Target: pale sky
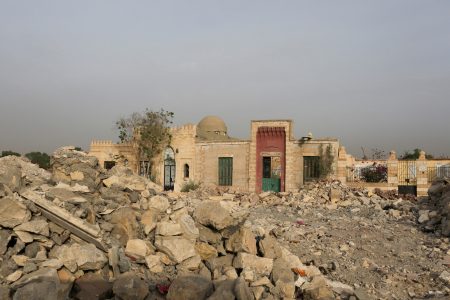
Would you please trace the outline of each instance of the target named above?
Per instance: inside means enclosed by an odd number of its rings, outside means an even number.
[[[135,111],[166,109],[175,112],[175,124],[196,123],[205,115],[219,115],[227,122],[230,135],[249,139],[251,119],[292,119],[295,123],[295,134],[298,139],[311,131],[314,137],[337,137],[353,155],[361,156],[361,147],[402,151],[418,147],[434,155],[450,154],[450,1],[446,0],[260,1],[194,1],[70,1],[0,0],[0,150],[14,150],[18,152],[43,151],[50,153],[61,145],[76,145],[88,150],[91,139],[117,139],[114,121]]]

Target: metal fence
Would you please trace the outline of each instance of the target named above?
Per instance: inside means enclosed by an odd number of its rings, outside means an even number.
[[[444,165],[440,166],[428,167],[427,171],[428,175],[428,182],[431,182],[437,179],[447,177],[445,178],[450,178],[450,165]]]

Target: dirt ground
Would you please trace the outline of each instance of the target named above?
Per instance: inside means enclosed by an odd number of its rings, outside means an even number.
[[[276,206],[266,205],[255,207],[251,211],[250,219],[257,224],[267,227],[295,254],[304,262],[318,266],[327,278],[347,284],[375,299],[450,299],[450,287],[437,277],[444,271],[448,269],[449,239],[439,237],[432,233],[423,232],[417,222],[418,204],[403,200],[396,208],[389,206],[381,207],[377,205],[351,205],[337,208],[315,203],[303,203],[295,207],[280,205]]]

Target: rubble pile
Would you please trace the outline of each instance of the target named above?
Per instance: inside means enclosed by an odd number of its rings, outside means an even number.
[[[420,203],[422,208],[419,212],[418,221],[423,227],[424,231],[438,231],[444,236],[450,237],[450,180],[446,178],[435,180],[428,191],[429,199],[425,199]]]
[[[365,285],[356,278],[349,279],[343,265],[349,262],[355,243],[339,241],[338,249],[333,254],[338,258],[324,264],[321,259],[331,259],[326,253],[329,247],[324,246],[335,224],[340,224],[340,218],[346,218],[366,227],[380,226],[381,222],[408,222],[417,218],[414,203],[400,199],[388,200],[369,192],[350,188],[337,182],[311,184],[296,193],[226,193],[214,188],[200,189],[186,193],[167,193],[151,181],[135,175],[127,168],[117,166],[108,171],[101,170],[96,159],[70,147],[64,147],[56,151],[53,157],[51,174],[19,158],[0,158],[0,299],[167,299],[171,300],[196,299],[377,299],[383,294],[376,285]],[[331,226],[330,233],[325,226],[311,226],[313,218]],[[384,266],[377,266],[367,258],[377,275]],[[446,294],[442,279],[436,288],[444,291],[434,295]],[[363,218],[380,219],[370,224]],[[396,299],[384,294],[384,299]]]

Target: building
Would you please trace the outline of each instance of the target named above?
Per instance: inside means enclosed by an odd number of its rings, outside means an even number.
[[[197,125],[189,124],[171,129],[172,140],[160,156],[151,162],[147,161],[136,161],[133,144],[116,144],[111,141],[92,141],[90,155],[96,156],[103,167],[110,168],[118,163],[127,165],[140,174],[150,174],[151,179],[165,187],[165,189],[179,191],[183,185],[190,181],[199,182],[205,185],[222,186],[234,191],[256,192],[267,191],[295,191],[306,182],[310,180],[318,179],[320,172],[320,166],[326,156],[330,171],[329,176],[345,180],[346,174],[345,164],[347,157],[344,148],[339,146],[339,141],[333,138],[315,139],[310,135],[299,139],[295,138],[293,131],[293,122],[289,120],[261,120],[251,121],[249,140],[236,139],[229,136],[226,124],[221,118],[214,116],[206,116]],[[151,164],[151,172],[147,172]]]

